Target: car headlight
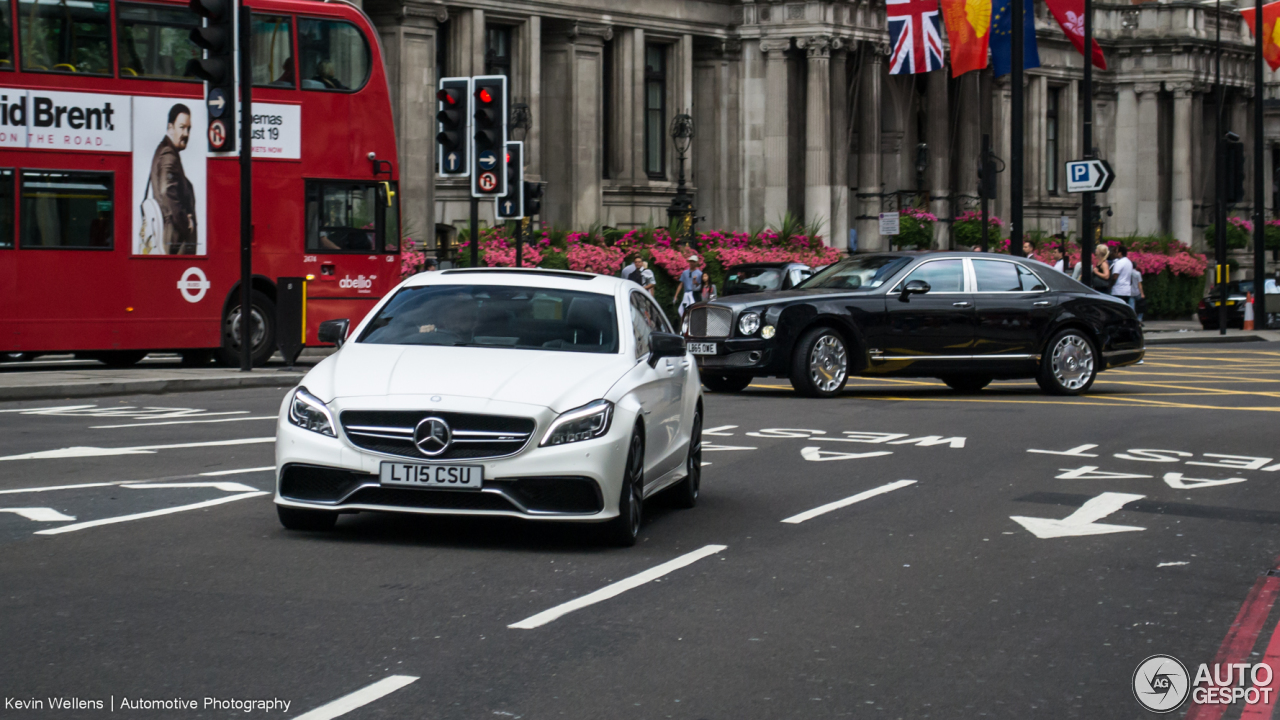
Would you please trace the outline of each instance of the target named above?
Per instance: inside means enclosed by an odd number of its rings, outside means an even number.
[[[690,318],[687,312],[682,320],[681,331],[683,335],[688,336],[690,328]]]
[[[609,431],[614,406],[612,402],[602,399],[563,413],[553,422],[540,443],[540,447],[559,445],[588,440],[602,436]]]
[[[761,331],[761,337],[767,340],[775,336],[776,330],[775,326],[770,325],[766,325]]]
[[[738,328],[741,333],[748,336],[752,335],[760,328],[760,314],[753,312],[749,312],[742,315],[739,320]]]
[[[311,394],[303,387],[299,387],[295,393],[291,402],[288,416],[290,423],[307,430],[332,437],[336,437],[335,424],[332,414],[323,401]]]

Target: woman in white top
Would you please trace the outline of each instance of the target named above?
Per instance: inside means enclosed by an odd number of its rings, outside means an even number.
[[[1111,288],[1111,295],[1124,299],[1132,308],[1136,306],[1134,297],[1136,293],[1132,285],[1132,272],[1134,268],[1133,263],[1127,257],[1127,249],[1121,245],[1116,248],[1117,257],[1110,269],[1115,278]]]

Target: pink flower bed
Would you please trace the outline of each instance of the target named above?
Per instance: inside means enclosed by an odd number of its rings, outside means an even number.
[[[569,267],[573,270],[608,275],[616,274],[622,266],[624,259],[624,252],[616,247],[605,247],[578,242],[569,243],[566,256]]]

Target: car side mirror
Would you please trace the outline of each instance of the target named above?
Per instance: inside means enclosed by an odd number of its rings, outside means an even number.
[[[900,301],[907,301],[912,294],[923,294],[927,293],[931,290],[931,286],[924,280],[917,279],[908,281],[903,287],[900,297]]]
[[[686,352],[685,338],[678,334],[655,332],[650,335],[650,343],[651,351],[649,357],[649,363],[651,367],[655,367],[659,360],[665,357],[683,357]]]
[[[321,344],[331,344],[341,348],[344,343],[348,333],[350,323],[349,319],[336,319],[324,321],[320,324],[318,331],[318,339]]]

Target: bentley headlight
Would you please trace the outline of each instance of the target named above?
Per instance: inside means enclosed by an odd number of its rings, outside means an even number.
[[[323,401],[311,394],[303,387],[299,387],[295,393],[290,404],[289,421],[298,427],[332,437],[336,437],[334,420],[332,414]]]
[[[610,427],[614,404],[602,399],[563,413],[553,422],[540,443],[540,447],[559,445],[588,440],[600,437],[606,434]]]
[[[761,337],[767,340],[775,336],[776,330],[775,326],[771,325],[766,325],[761,331]]]
[[[752,335],[760,328],[760,314],[753,312],[743,313],[739,320],[738,328],[741,333],[748,336]]]
[[[682,326],[681,331],[683,335],[688,336],[690,329],[690,314],[686,312],[682,321]]]

